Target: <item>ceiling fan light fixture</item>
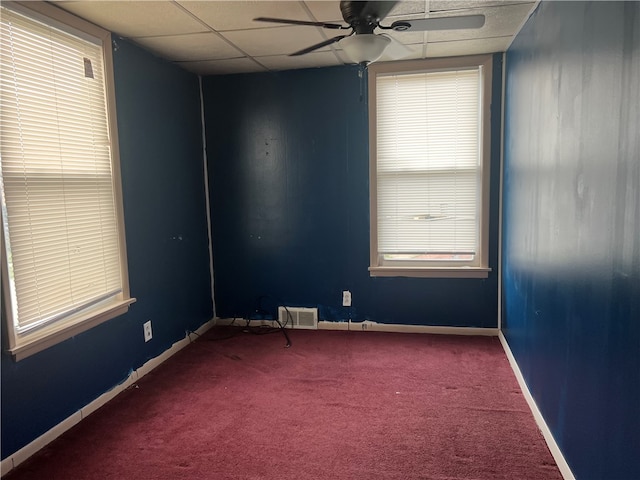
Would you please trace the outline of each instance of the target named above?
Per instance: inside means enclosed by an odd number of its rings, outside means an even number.
[[[339,41],[341,47],[350,60],[356,63],[370,63],[374,62],[380,58],[384,51],[391,41],[388,37],[382,35],[370,34],[357,34],[345,38]]]

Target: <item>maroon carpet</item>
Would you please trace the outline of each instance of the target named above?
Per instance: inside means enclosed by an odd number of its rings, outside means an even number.
[[[562,478],[526,404],[497,338],[358,332],[342,332],[290,330],[293,347],[285,350],[282,335],[253,335],[244,333],[227,340],[211,341],[221,331],[211,331],[164,364],[5,477],[10,480],[27,479],[376,479],[558,479]]]

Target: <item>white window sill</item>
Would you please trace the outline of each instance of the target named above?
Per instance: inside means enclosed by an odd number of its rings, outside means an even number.
[[[135,297],[125,300],[119,300],[104,306],[98,310],[95,309],[90,312],[86,312],[82,315],[70,318],[68,321],[52,325],[24,336],[23,338],[17,337],[14,346],[8,349],[16,361],[23,359],[90,329],[104,322],[123,314],[127,312],[130,305],[136,301]]]
[[[370,277],[410,277],[433,278],[488,278],[489,272],[491,272],[491,268],[485,267],[400,267],[394,266],[390,267],[378,266],[373,267],[369,267]]]

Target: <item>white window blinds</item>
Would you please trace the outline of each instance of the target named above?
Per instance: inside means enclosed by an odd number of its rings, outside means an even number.
[[[13,319],[17,332],[25,332],[39,326],[65,318],[120,293],[122,288],[118,226],[114,196],[101,45],[44,24],[2,7],[1,32],[0,94],[2,215]]]
[[[414,258],[451,259],[458,255],[468,258],[475,257],[479,247],[479,236],[481,164],[481,81],[480,68],[464,70],[378,76],[376,85],[377,105],[377,206],[378,252],[383,257],[413,254]]]

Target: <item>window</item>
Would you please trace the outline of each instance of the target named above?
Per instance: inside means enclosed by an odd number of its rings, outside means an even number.
[[[376,64],[369,67],[369,77],[371,229],[371,276],[469,277],[484,278],[488,277],[488,220],[490,148],[491,56],[475,56],[433,60]]]
[[[4,304],[9,351],[19,360],[125,312],[134,300],[129,297],[119,180],[114,101],[106,92],[112,92],[110,34],[46,4],[22,5],[10,4],[10,8],[2,5],[0,65],[0,183],[2,198],[2,265]]]

